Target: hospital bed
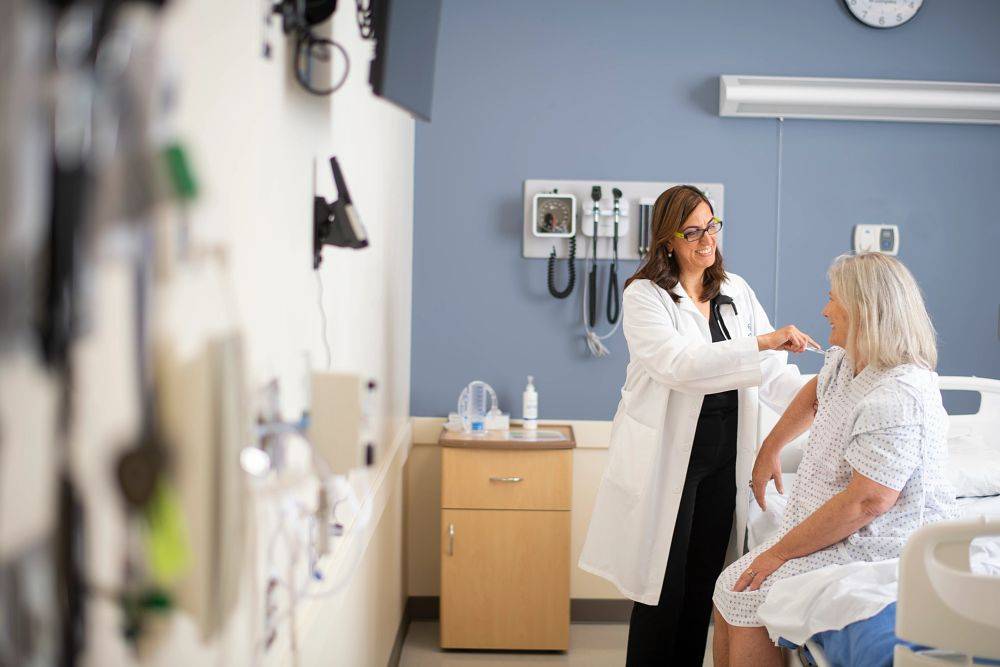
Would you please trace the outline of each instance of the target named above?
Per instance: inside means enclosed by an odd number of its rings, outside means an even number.
[[[911,537],[898,564],[898,602],[883,609],[881,613],[841,629],[814,634],[798,649],[785,651],[787,666],[833,667],[839,654],[865,655],[864,663],[910,667],[971,664],[955,658],[955,653],[1000,660],[1000,575],[1000,527],[1000,494],[995,487],[992,494],[958,498],[959,520],[924,527]],[[956,461],[962,456],[968,465],[970,454],[984,453],[983,472],[1000,474],[996,464],[1000,459],[1000,381],[973,377],[940,377],[940,390],[976,392],[980,397],[980,409],[974,414],[949,416],[949,449]],[[778,529],[785,500],[770,484],[768,488],[767,513],[762,512],[752,503],[747,542],[751,548],[770,537]],[[791,488],[807,433],[788,445],[782,453],[782,466],[786,495]],[[779,416],[762,407],[760,433],[766,436]],[[975,543],[978,574],[970,571],[970,547]]]

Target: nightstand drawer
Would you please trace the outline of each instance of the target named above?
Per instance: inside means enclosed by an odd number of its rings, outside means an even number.
[[[545,450],[537,451],[523,450],[477,449],[444,447],[442,453],[442,507],[453,509],[508,509],[571,510],[572,450]]]

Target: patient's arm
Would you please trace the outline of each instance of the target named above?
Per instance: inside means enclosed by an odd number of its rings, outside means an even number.
[[[757,556],[736,581],[733,591],[758,590],[766,578],[788,560],[808,555],[841,541],[890,509],[898,498],[899,492],[877,483],[854,470],[851,481],[846,489],[832,498],[784,536],[779,542]]]
[[[808,381],[800,390],[781,417],[763,441],[762,448],[770,448],[776,456],[783,447],[807,430],[812,424],[816,411],[818,376]]]
[[[834,496],[801,523],[786,534],[772,549],[783,561],[811,554],[846,538],[892,508],[899,496],[899,492],[876,482],[853,470],[852,480],[844,491]]]
[[[766,511],[766,487],[769,480],[774,479],[777,490],[783,494],[780,454],[782,448],[810,427],[815,414],[817,380],[815,376],[801,388],[772,430],[764,440],[755,461],[751,477],[751,486],[756,500],[761,509]]]

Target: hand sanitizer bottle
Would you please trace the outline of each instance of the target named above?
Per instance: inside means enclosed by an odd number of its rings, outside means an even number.
[[[529,375],[527,387],[523,393],[523,428],[526,430],[537,430],[538,405],[538,396],[533,383],[533,376]]]

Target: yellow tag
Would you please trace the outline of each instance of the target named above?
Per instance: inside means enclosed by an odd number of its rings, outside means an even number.
[[[146,525],[145,543],[150,573],[156,583],[165,587],[174,583],[186,571],[191,559],[189,543],[183,515],[176,492],[170,485],[161,481],[147,506],[145,513]]]

